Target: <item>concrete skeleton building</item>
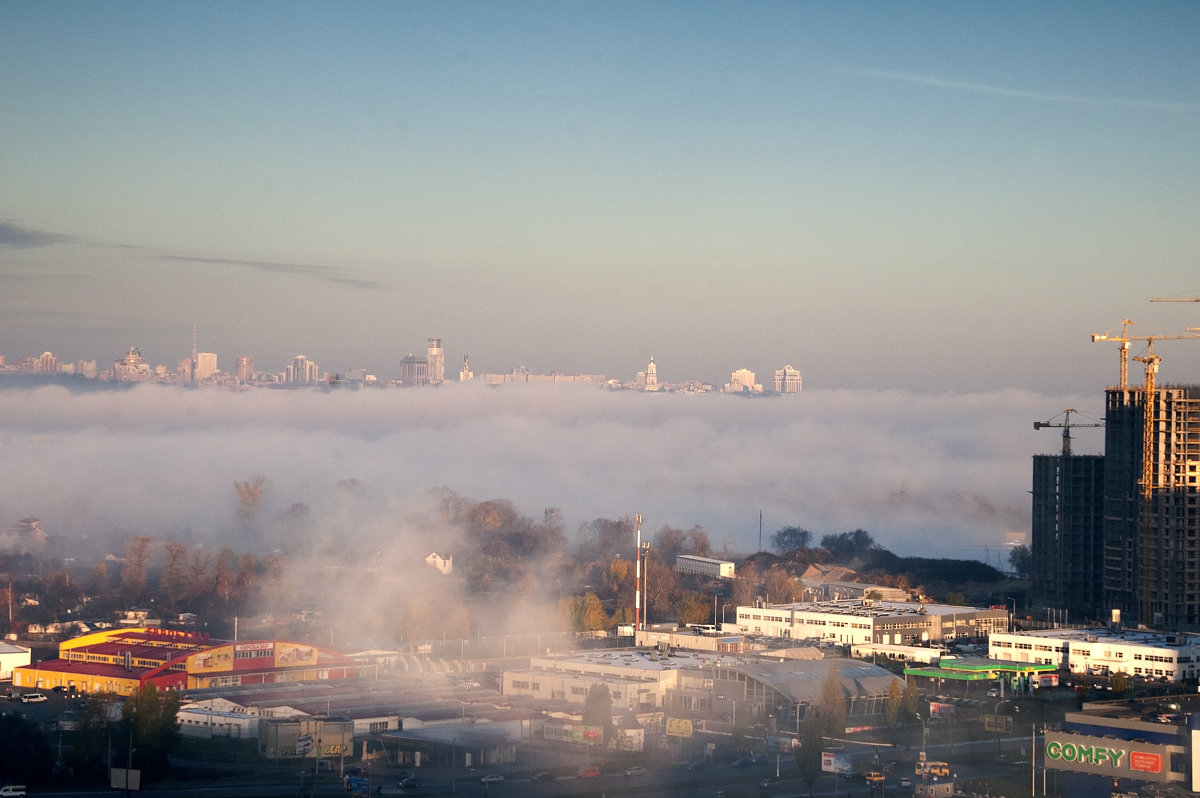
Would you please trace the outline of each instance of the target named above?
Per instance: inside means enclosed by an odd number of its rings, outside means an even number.
[[[1070,454],[1069,435],[1065,435],[1063,454],[1035,456],[1033,464],[1032,519],[1033,599],[1045,608],[1066,610],[1068,620],[1105,620],[1121,625],[1171,629],[1200,629],[1200,385],[1159,387],[1149,380],[1157,371],[1159,359],[1150,352],[1142,360],[1147,363],[1148,384],[1142,387],[1117,386],[1106,389],[1103,456],[1082,456]]]
[[[883,643],[898,645],[935,644],[958,638],[982,638],[998,631],[1007,631],[1009,624],[1007,609],[976,608],[950,605],[924,604],[864,599],[856,599],[755,606],[738,606],[737,625],[745,633],[797,639],[814,639],[842,644]]]

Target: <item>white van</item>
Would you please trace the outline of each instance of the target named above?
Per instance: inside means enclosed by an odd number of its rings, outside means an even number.
[[[27,795],[25,785],[7,785],[0,788],[0,797],[5,798],[13,797],[14,798],[23,798]]]

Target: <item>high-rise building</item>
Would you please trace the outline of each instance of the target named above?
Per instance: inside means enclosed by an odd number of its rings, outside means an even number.
[[[1154,388],[1147,408],[1145,387],[1110,387],[1106,391],[1104,456],[1044,455],[1033,457],[1033,599],[1048,606],[1070,610],[1069,620],[1116,620],[1123,624],[1171,629],[1200,628],[1200,385]]]
[[[776,393],[801,393],[802,383],[801,373],[790,365],[786,365],[783,369],[775,371],[774,376],[774,387]]]
[[[1064,452],[1057,455],[1035,455],[1033,461],[1031,550],[1033,563],[1031,598],[1041,606],[1065,611],[1065,620],[1074,621],[1100,617],[1105,611],[1103,584],[1104,538],[1102,500],[1105,457],[1098,455],[1073,455],[1065,445]]]
[[[726,392],[743,393],[762,393],[762,385],[756,382],[756,376],[754,372],[743,368],[732,372],[730,382],[726,384],[724,389]]]
[[[406,387],[429,385],[428,359],[410,354],[401,359],[397,381],[402,385]]]
[[[439,385],[444,381],[444,356],[441,339],[437,338],[428,338],[427,343],[427,351],[426,356],[428,384]]]
[[[319,378],[318,365],[314,362],[309,360],[304,354],[296,356],[286,369],[283,382],[297,384],[314,384],[318,382]]]
[[[464,383],[472,381],[474,376],[469,365],[468,357],[464,355],[463,365],[459,375],[459,381]]]
[[[253,361],[251,357],[247,356],[238,356],[236,359],[236,372],[235,370],[236,379],[240,382],[249,382],[253,379],[254,373]]]
[[[195,356],[195,365],[193,375],[193,379],[197,382],[201,382],[211,380],[216,374],[218,370],[217,353],[199,352]]]
[[[1124,621],[1169,628],[1200,627],[1200,385],[1155,388],[1148,407],[1144,388],[1109,388],[1106,393],[1104,494],[1104,560],[1103,583],[1112,608],[1121,610]],[[1150,412],[1150,422],[1147,426],[1145,412]]]

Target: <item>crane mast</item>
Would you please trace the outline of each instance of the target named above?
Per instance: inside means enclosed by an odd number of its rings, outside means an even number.
[[[1062,456],[1071,456],[1072,450],[1070,431],[1071,427],[1102,427],[1103,423],[1072,424],[1070,419],[1071,413],[1079,413],[1073,408],[1067,408],[1063,413],[1064,419],[1062,423],[1054,423],[1053,419],[1043,422],[1035,421],[1033,424],[1035,430],[1046,428],[1062,428]]]

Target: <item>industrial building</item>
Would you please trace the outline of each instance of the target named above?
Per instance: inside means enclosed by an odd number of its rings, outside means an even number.
[[[840,676],[849,706],[848,723],[855,724],[866,719],[877,720],[882,716],[893,682],[903,689],[903,681],[883,668],[862,661],[845,659],[775,659],[731,656],[707,652],[641,649],[633,650],[582,652],[566,657],[532,659],[530,667],[503,672],[502,691],[506,696],[528,696],[543,701],[561,701],[582,706],[592,685],[603,684],[608,688],[615,712],[633,712],[647,724],[651,712],[675,717],[763,723],[781,730],[795,731],[803,720],[813,715],[820,703],[823,686],[832,670]]]
[[[674,567],[675,571],[679,573],[693,574],[718,579],[733,579],[735,575],[735,562],[691,555],[677,555]]]
[[[144,627],[111,629],[78,637],[59,644],[59,658],[14,668],[13,687],[51,689],[58,686],[89,692],[107,692],[125,696],[150,683],[162,689],[185,689],[308,680],[343,678],[358,675],[359,665],[346,655],[306,643],[266,640],[240,641],[213,641],[203,634]]]
[[[1033,632],[996,633],[989,638],[989,657],[998,660],[1050,664],[1073,673],[1107,675],[1121,673],[1138,677],[1176,682],[1193,681],[1200,675],[1200,637],[1181,634],[1167,634],[1143,630],[1077,629],[1056,629]]]
[[[982,638],[998,631],[1008,631],[1009,619],[1006,609],[980,608],[922,603],[884,601],[861,599],[794,603],[777,605],[738,606],[737,623],[741,632],[794,639],[814,639],[848,645],[870,643],[883,643],[897,645],[933,645],[959,638]]]

